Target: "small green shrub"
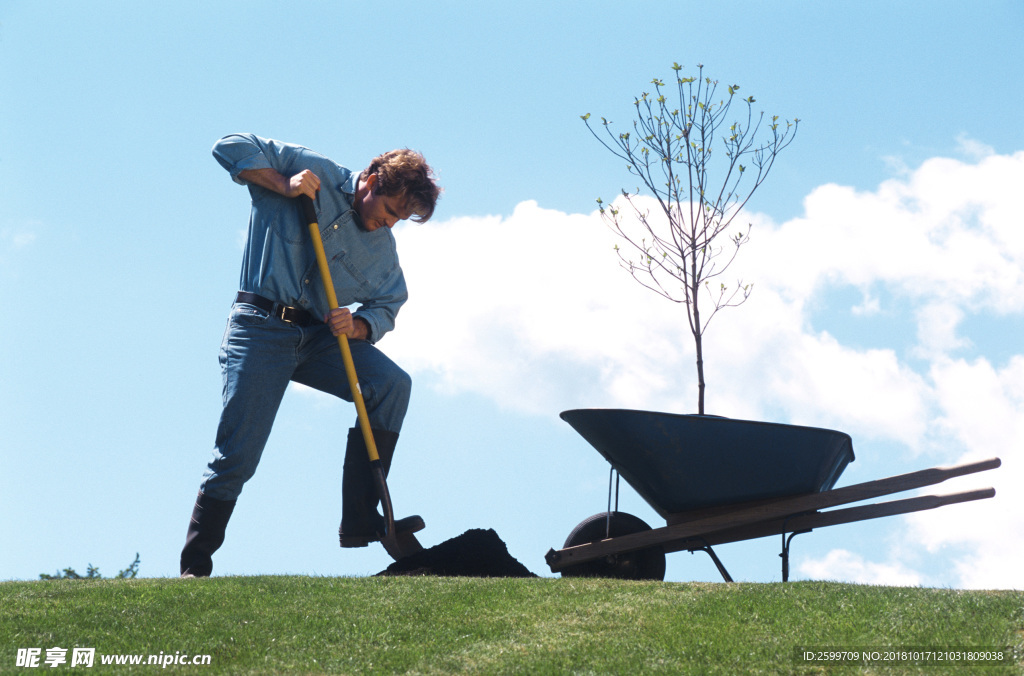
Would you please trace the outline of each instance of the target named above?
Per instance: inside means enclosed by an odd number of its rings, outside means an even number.
[[[54,575],[50,575],[44,573],[39,576],[41,580],[75,579],[102,579],[99,569],[90,563],[88,566],[86,574],[82,575],[76,572],[74,568],[68,567],[58,572]],[[140,561],[140,557],[137,552],[135,559],[129,567],[119,572],[113,579],[133,579],[137,577]]]

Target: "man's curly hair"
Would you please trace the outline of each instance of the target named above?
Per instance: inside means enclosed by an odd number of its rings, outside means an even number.
[[[414,215],[410,219],[420,223],[428,221],[433,213],[441,191],[440,187],[436,185],[434,173],[421,154],[409,149],[395,149],[382,154],[373,159],[368,167],[361,172],[360,181],[376,173],[377,179],[374,194],[390,197],[400,195],[405,197],[407,209]]]

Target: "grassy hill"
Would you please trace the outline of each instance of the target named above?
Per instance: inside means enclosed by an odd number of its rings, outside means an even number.
[[[66,580],[0,583],[0,673],[38,673],[17,666],[19,649],[39,648],[39,667],[46,673],[315,674],[406,673],[649,674],[976,673],[990,675],[1024,672],[1024,592],[875,587],[833,583],[743,584],[665,583],[564,579],[230,577],[207,579]],[[1008,649],[996,666],[928,666],[908,660],[886,661],[885,649]],[[810,652],[875,649],[881,653],[873,663],[841,667],[796,658],[802,647]],[[70,669],[74,647],[95,649],[93,668]],[[64,648],[67,662],[52,668],[45,662],[48,648]],[[139,655],[143,666],[103,665],[102,660]],[[179,664],[209,654],[207,665]],[[144,664],[151,654],[168,667]]]

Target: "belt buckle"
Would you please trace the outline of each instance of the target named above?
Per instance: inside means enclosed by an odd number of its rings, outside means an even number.
[[[287,311],[291,309],[289,306],[285,306],[281,304],[276,304],[274,316],[279,319],[286,322],[291,323],[295,323],[291,320],[285,317]]]

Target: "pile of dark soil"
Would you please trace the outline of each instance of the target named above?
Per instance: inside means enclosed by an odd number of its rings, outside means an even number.
[[[385,570],[380,572],[377,576],[420,575],[471,577],[538,577],[509,554],[507,547],[493,529],[471,529],[461,535],[393,563]]]

